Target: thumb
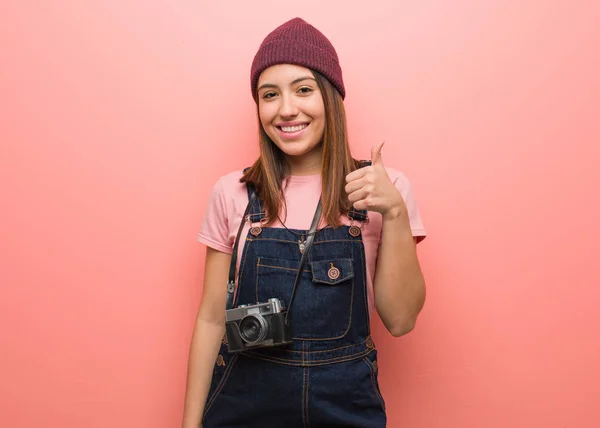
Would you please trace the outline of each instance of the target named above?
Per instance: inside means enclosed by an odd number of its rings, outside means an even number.
[[[381,152],[382,148],[385,143],[384,141],[383,141],[373,145],[371,152],[371,160],[373,165],[383,165],[383,162]]]

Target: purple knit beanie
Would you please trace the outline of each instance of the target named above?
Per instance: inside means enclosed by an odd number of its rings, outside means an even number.
[[[278,64],[292,64],[302,66],[317,71],[330,81],[333,86],[338,90],[342,98],[345,99],[345,89],[342,76],[342,72],[336,51],[330,41],[318,30],[300,18],[295,18],[278,27],[265,37],[254,58],[251,69],[251,86],[252,94],[255,100],[258,80],[261,73],[270,66]]]

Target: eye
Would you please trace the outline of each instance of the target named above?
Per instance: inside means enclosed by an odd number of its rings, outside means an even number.
[[[262,97],[264,99],[269,99],[274,97],[275,95],[276,97],[276,93],[272,91],[268,91],[270,92],[265,92]]]
[[[307,86],[303,86],[298,89],[298,92],[301,94],[308,94],[314,91],[313,90],[313,89]]]

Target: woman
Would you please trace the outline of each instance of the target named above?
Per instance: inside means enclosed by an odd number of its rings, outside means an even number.
[[[260,157],[251,167],[226,175],[216,182],[198,240],[207,245],[204,290],[192,339],[183,426],[224,427],[385,427],[385,405],[377,383],[377,352],[370,334],[369,319],[374,308],[391,334],[398,337],[412,330],[425,299],[425,287],[414,244],[426,237],[408,180],[399,172],[382,164],[381,143],[374,145],[370,163],[353,160],[347,141],[344,105],[345,90],[336,50],[322,33],[298,17],[278,27],[264,39],[254,59],[251,72],[251,92],[257,104],[260,129]]]

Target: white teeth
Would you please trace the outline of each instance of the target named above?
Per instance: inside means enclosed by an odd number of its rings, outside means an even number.
[[[309,125],[305,124],[302,124],[304,125],[292,126],[284,127],[280,127],[282,131],[287,132],[296,132],[301,130],[307,127]]]

